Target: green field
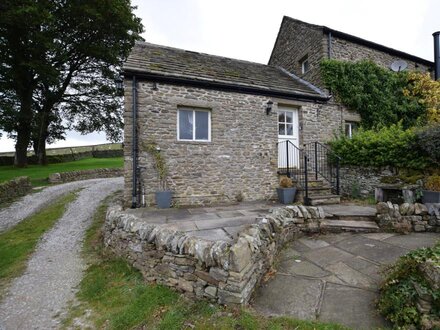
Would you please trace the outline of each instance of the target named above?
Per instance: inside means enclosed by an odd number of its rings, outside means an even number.
[[[50,174],[60,172],[66,172],[91,169],[104,168],[122,168],[123,164],[123,157],[118,157],[116,158],[88,158],[70,162],[51,164],[46,166],[34,165],[30,165],[26,168],[16,168],[13,166],[0,166],[0,183],[21,176],[29,176],[34,187],[35,186],[42,186],[48,184],[47,179]]]

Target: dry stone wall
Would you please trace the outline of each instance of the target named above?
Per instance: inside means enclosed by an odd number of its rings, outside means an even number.
[[[68,172],[54,173],[49,175],[49,183],[63,183],[67,182],[83,180],[99,178],[106,178],[123,176],[123,169],[117,168],[100,168],[102,169],[97,169],[74,171]]]
[[[320,220],[325,216],[322,208],[298,206],[291,206],[273,209],[269,215],[259,220],[258,224],[252,225],[243,230],[233,244],[222,241],[210,241],[190,236],[185,233],[152,224],[131,214],[124,213],[119,205],[108,209],[104,232],[104,241],[107,248],[117,255],[127,259],[132,265],[140,270],[146,280],[151,281],[175,288],[191,297],[208,299],[223,304],[246,304],[264,275],[270,268],[279,249],[287,242],[304,233],[316,233],[320,231]]]
[[[412,231],[419,232],[436,232],[440,233],[440,203],[435,204],[405,203],[400,205],[389,202],[381,202],[377,204],[377,212],[376,221],[380,228],[403,233],[407,233]]]
[[[22,177],[18,177],[8,181],[0,183],[0,204],[11,201],[15,198],[26,195],[28,193],[32,190],[32,185],[30,181],[29,177],[23,176]]]

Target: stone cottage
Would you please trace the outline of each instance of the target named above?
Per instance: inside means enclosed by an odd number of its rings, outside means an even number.
[[[165,162],[167,170],[166,185],[173,193],[173,200],[176,205],[203,205],[269,199],[274,198],[280,174],[292,174],[305,192],[308,202],[337,201],[337,186],[334,172],[327,178],[318,168],[318,159],[307,159],[303,146],[320,146],[337,133],[360,120],[359,115],[334,102],[323,88],[319,76],[318,62],[326,57],[355,60],[362,58],[370,58],[385,66],[396,59],[406,59],[412,69],[432,71],[433,63],[408,54],[324,27],[304,23],[285,16],[268,65],[255,63],[140,42],[135,47],[124,65],[125,93],[125,142],[124,146],[125,166],[125,201],[127,206],[135,207],[154,204],[154,192],[160,189],[160,181],[151,150],[152,145]],[[307,188],[308,180],[318,179],[318,171],[320,179],[329,180],[329,186]],[[316,189],[314,196],[309,196],[307,191]]]

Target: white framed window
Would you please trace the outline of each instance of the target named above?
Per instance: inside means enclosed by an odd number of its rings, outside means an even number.
[[[211,111],[202,109],[191,108],[187,107],[178,107],[177,126],[177,140],[182,141],[196,141],[211,142]]]
[[[349,121],[345,122],[345,135],[350,138],[351,138],[357,129],[358,127],[358,123],[354,122],[347,122]]]
[[[300,61],[301,69],[302,74],[304,74],[309,71],[310,67],[309,62],[308,55],[304,56]]]

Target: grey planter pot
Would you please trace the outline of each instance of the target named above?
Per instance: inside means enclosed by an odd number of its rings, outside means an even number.
[[[157,207],[162,209],[165,208],[170,208],[171,206],[172,196],[172,192],[170,191],[157,191],[156,193],[155,191],[155,196]]]
[[[296,194],[297,188],[293,187],[294,188],[277,188],[278,199],[280,203],[285,204],[289,204],[293,203]]]
[[[423,204],[430,203],[440,203],[440,192],[426,190],[422,190],[423,195],[422,196],[422,202]]]

